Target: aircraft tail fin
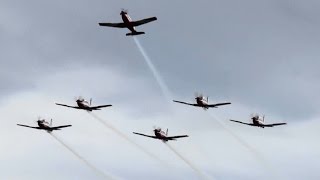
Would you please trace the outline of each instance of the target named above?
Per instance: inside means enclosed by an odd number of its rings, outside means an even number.
[[[145,34],[145,32],[130,32],[132,33],[127,33],[126,36],[132,36],[136,35]]]
[[[166,134],[167,136],[168,134],[168,129],[167,127]]]

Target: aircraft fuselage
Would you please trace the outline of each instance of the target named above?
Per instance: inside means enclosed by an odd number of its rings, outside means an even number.
[[[253,117],[252,120],[254,125],[259,127],[264,128],[263,124],[264,126],[264,124],[262,120],[260,119],[258,118],[260,117]]]
[[[167,137],[165,132],[161,131],[162,130],[158,131],[160,130],[155,130],[154,132],[156,137],[159,139],[160,139],[164,141],[169,141],[165,139],[167,138],[165,137]]]
[[[77,100],[77,102],[76,102],[79,108],[86,110],[91,111],[89,103],[85,100],[79,101],[81,100]]]
[[[39,127],[44,130],[51,131],[49,130],[50,128],[50,127],[48,123],[44,121],[39,121],[37,122]]]
[[[197,97],[196,100],[196,102],[197,104],[205,109],[209,109],[208,108],[207,105],[208,107],[208,102],[203,98],[201,98]]]
[[[131,22],[132,20],[128,14],[122,11],[121,14],[120,12],[123,21],[126,26],[130,31],[135,32],[137,31],[135,29]]]

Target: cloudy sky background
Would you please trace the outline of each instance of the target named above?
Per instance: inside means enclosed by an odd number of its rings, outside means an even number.
[[[260,0],[170,1],[84,1],[3,0],[0,7],[0,62],[0,81],[2,85],[0,91],[0,113],[2,117],[0,131],[0,179],[96,179],[102,179],[45,132],[15,126],[19,123],[33,125],[39,116],[54,119],[54,125],[73,124],[73,128],[67,128],[55,134],[82,156],[99,169],[125,179],[197,179],[197,174],[161,142],[133,135],[132,131],[152,133],[152,126],[168,127],[170,135],[187,134],[191,137],[169,143],[210,179],[319,179],[320,147],[318,141],[320,124],[319,119],[319,60],[320,1],[312,0]],[[232,105],[210,110],[206,112],[201,109],[168,102],[132,38],[124,36],[128,30],[99,27],[98,22],[121,22],[120,12],[121,8],[129,9],[129,13],[134,20],[156,15],[159,20],[137,28],[147,33],[138,38],[168,87],[173,100],[193,101],[194,92],[201,92],[210,96],[211,102],[231,101]],[[55,106],[55,102],[74,104],[74,96],[93,97],[93,104],[113,104],[113,107],[98,111],[96,115],[111,123],[138,144],[158,156],[161,162],[150,157],[105,127],[86,112]],[[229,122],[229,118],[247,121],[252,112],[265,113],[267,122],[288,122],[287,126],[265,129],[249,127]]]

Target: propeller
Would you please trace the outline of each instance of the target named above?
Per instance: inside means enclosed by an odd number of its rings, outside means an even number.
[[[152,131],[161,131],[161,128],[159,127],[153,126],[153,128],[154,130]]]
[[[258,113],[251,113],[251,115],[250,115],[252,120],[255,118],[259,119],[259,117],[260,117]]]
[[[202,100],[203,96],[202,93],[195,92],[194,95],[195,95],[195,99],[201,98]]]
[[[77,101],[83,101],[85,99],[81,96],[76,97],[74,98],[76,102]]]
[[[42,116],[38,116],[37,119],[36,123],[38,123],[38,122],[43,120],[44,119],[40,117]]]
[[[121,12],[128,13],[128,10],[123,8],[121,8]]]

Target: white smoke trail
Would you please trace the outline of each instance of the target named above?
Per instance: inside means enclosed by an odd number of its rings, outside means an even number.
[[[264,158],[262,154],[257,150],[251,146],[237,135],[233,132],[220,121],[220,118],[210,113],[208,113],[210,117],[211,117],[216,120],[221,127],[227,132],[238,142],[244,147],[251,152],[254,156],[260,163],[264,167],[270,170],[270,167],[266,160]]]
[[[165,143],[169,149],[173,152],[182,160],[191,168],[196,172],[200,180],[201,179],[208,179],[208,177],[207,177],[194,165],[189,160],[182,156],[179,152],[174,149],[176,148],[174,148],[167,143]]]
[[[167,101],[167,102],[171,102],[173,98],[168,87],[164,81],[154,65],[146,52],[140,42],[137,37],[133,37],[136,44],[143,57],[149,68],[153,74],[158,84],[161,89],[161,90]],[[179,154],[180,159],[181,157],[185,162],[189,162],[187,164],[191,165],[191,163],[181,156],[180,155],[181,154],[177,153],[177,151],[173,150],[168,144],[168,147],[174,151],[177,155]],[[195,168],[194,170],[197,172],[201,172]],[[198,148],[196,145],[195,148]],[[170,103],[169,105],[172,107]],[[192,166],[191,166],[189,167],[194,167]]]
[[[93,113],[91,112],[89,112],[90,115],[97,120],[106,127],[112,130],[118,135],[136,147],[148,155],[152,158],[162,163],[163,164],[167,165],[168,164],[164,162],[156,156],[143,148],[143,147],[133,141],[127,136],[120,131],[109,123],[104,120]]]
[[[118,178],[113,178],[115,177],[111,175],[107,175],[102,171],[98,169],[93,165],[90,163],[84,158],[77,153],[63,141],[52,133],[48,133],[62,145],[67,149],[80,160],[88,167],[94,171],[96,175],[103,177],[105,179],[110,179],[108,180],[116,179],[120,179]]]
[[[172,100],[170,91],[166,84],[163,80],[159,73],[153,64],[151,60],[146,52],[140,43],[137,37],[133,37],[134,40],[139,50],[144,58],[144,59],[154,76],[157,82],[161,89],[161,90],[165,97],[168,102]]]

